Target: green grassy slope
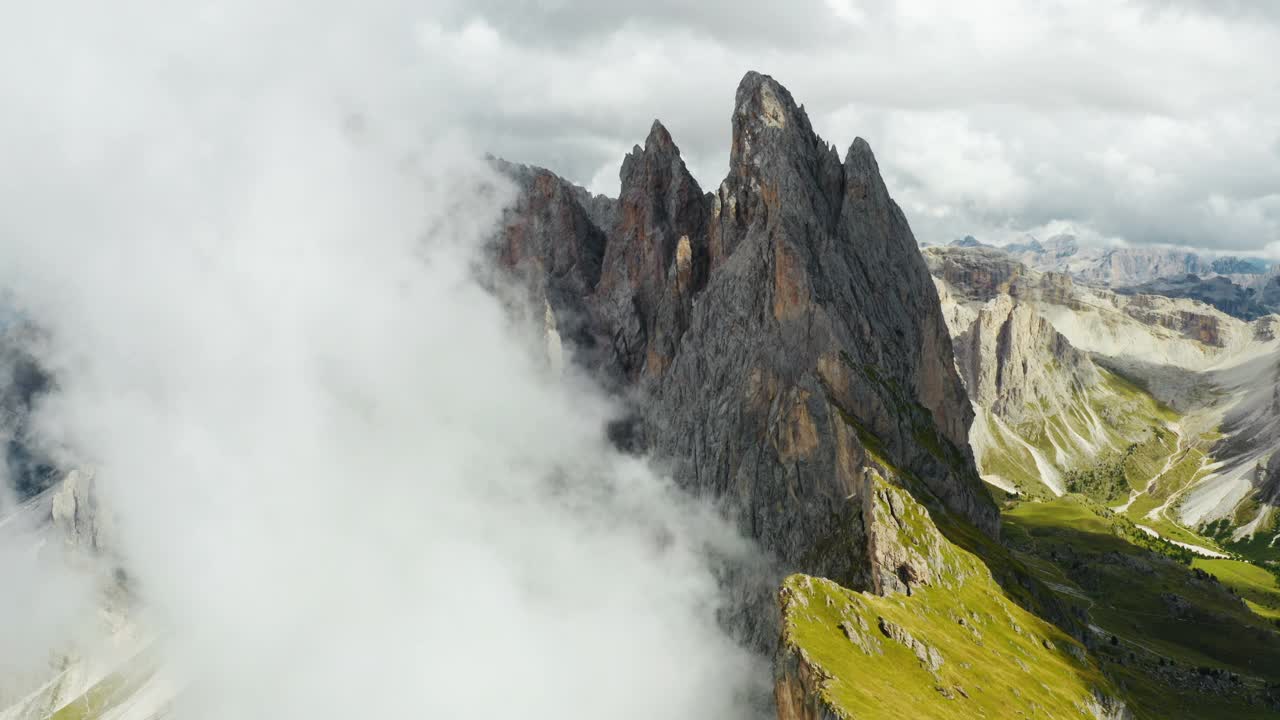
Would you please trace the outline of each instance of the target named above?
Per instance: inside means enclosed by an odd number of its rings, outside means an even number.
[[[1246,604],[1257,614],[1268,619],[1280,620],[1280,578],[1274,573],[1256,565],[1236,560],[1197,558],[1193,562],[1193,566],[1211,574],[1246,600]]]
[[[1194,560],[1174,546],[1141,533],[1129,520],[1081,497],[1068,496],[1048,503],[1021,503],[1005,511],[1005,538],[1040,576],[1089,617],[1101,642],[1096,652],[1144,717],[1275,717],[1276,711],[1250,705],[1247,700],[1265,692],[1266,684],[1280,682],[1280,635],[1268,620],[1251,610],[1232,589],[1199,569],[1206,561],[1241,573],[1262,592],[1260,569],[1240,562]]]
[[[1006,508],[1004,532],[1008,549],[977,539],[952,518],[937,515],[945,534],[936,529],[931,515],[904,491],[890,485],[907,509],[902,536],[910,547],[941,547],[939,565],[947,570],[909,595],[877,596],[845,589],[828,580],[794,575],[783,585],[784,644],[816,669],[822,700],[841,718],[1090,717],[1085,708],[1099,697],[1122,698],[1138,720],[1280,717],[1280,633],[1249,604],[1280,602],[1280,590],[1268,583],[1269,573],[1243,562],[1195,560],[1186,550],[1142,532],[1127,518],[1081,496],[1068,496],[1049,502],[1021,502]],[[1045,620],[1053,614],[1031,589],[1048,587],[1067,614],[1081,619],[1080,625]],[[1007,575],[1015,569],[1035,576],[1014,585]],[[1076,637],[1062,628],[1089,628]]]
[[[784,584],[784,640],[827,677],[821,691],[825,702],[845,718],[917,718],[1090,717],[1085,710],[1098,693],[1114,696],[1116,691],[1081,644],[1054,625],[1029,612],[1008,597],[979,557],[942,539],[941,561],[949,573],[910,594],[884,597],[847,590],[830,581],[796,574]],[[906,508],[907,542],[924,548],[941,538],[926,510],[901,489],[893,488]]]

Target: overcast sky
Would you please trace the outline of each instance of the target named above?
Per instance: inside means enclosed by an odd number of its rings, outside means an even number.
[[[734,89],[749,68],[775,76],[806,106],[819,133],[843,149],[858,135],[868,139],[919,240],[940,243],[969,233],[991,241],[1070,230],[1085,238],[1280,254],[1280,2],[1257,0],[1024,1],[822,0],[708,2],[580,0],[466,0],[424,23],[423,42],[457,86],[463,112],[481,144],[508,159],[545,166],[594,191],[617,195],[620,159],[644,135],[655,116],[666,123],[703,190],[715,188],[726,173]]]

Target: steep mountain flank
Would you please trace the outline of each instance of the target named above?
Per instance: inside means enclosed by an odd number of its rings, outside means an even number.
[[[814,133],[807,116],[783,86],[765,75],[747,73],[736,93],[729,173],[715,193],[703,195],[667,132],[659,123],[623,162],[619,200],[598,199],[545,171],[503,164],[523,192],[498,241],[498,258],[531,291],[534,307],[547,306],[569,355],[628,397],[632,415],[613,429],[616,442],[664,461],[679,484],[702,496],[720,499],[734,512],[745,532],[773,555],[783,570],[821,574],[859,588],[873,588],[879,575],[861,509],[868,489],[865,468],[888,462],[909,472],[950,511],[994,535],[998,516],[977,476],[966,437],[973,415],[952,361],[951,344],[934,287],[902,211],[888,195],[869,145],[858,138],[842,159]]]
[[[1280,313],[1280,276],[1274,275],[1262,282],[1258,292],[1258,297],[1259,301],[1263,306],[1268,308],[1273,312]]]
[[[1210,373],[1209,378],[1228,400],[1229,406],[1221,413],[1220,440],[1207,450],[1213,461],[1203,479],[1189,491],[1176,508],[1180,521],[1192,525],[1207,525],[1207,529],[1224,547],[1280,568],[1280,356],[1274,351],[1237,365]],[[1267,335],[1274,336],[1274,330],[1268,329]]]
[[[37,575],[39,582],[53,582],[70,594],[94,592],[98,605],[78,633],[61,635],[59,644],[46,648],[48,661],[29,666],[11,665],[0,679],[0,717],[4,720],[36,720],[102,717],[137,698],[136,717],[158,717],[173,694],[167,689],[138,698],[138,691],[152,680],[156,670],[147,650],[151,639],[133,620],[134,602],[125,574],[115,563],[117,550],[111,519],[96,503],[92,471],[76,469],[55,478],[47,489],[14,506],[0,508],[0,544],[7,553],[26,554],[38,559],[48,574]],[[6,565],[11,572],[21,572],[21,566]]]

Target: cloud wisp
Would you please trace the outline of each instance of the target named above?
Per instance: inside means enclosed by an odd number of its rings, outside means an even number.
[[[721,595],[708,553],[745,558],[753,551],[713,511],[682,496],[642,461],[616,454],[603,435],[611,405],[586,379],[554,370],[536,341],[476,279],[481,244],[495,228],[512,190],[483,163],[458,127],[457,107],[419,32],[424,9],[413,3],[224,3],[200,15],[157,2],[127,2],[108,8],[76,2],[71,23],[57,9],[31,6],[3,51],[3,90],[18,103],[0,124],[8,162],[0,175],[8,201],[0,214],[0,280],[51,339],[40,355],[59,381],[38,412],[41,436],[67,458],[94,465],[103,502],[116,514],[116,542],[162,642],[159,651],[183,686],[173,713],[189,718],[524,717],[741,717],[764,675],[760,662],[729,639],[715,623]]]

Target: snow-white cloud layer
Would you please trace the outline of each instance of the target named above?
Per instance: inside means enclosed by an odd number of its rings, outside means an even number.
[[[38,415],[44,438],[71,457],[94,465],[104,502],[116,513],[117,542],[176,676],[188,683],[174,711],[183,718],[695,718],[744,716],[743,702],[767,674],[715,624],[721,600],[708,553],[749,559],[751,550],[713,511],[681,496],[641,461],[616,454],[602,435],[611,407],[585,379],[555,372],[540,352],[537,331],[519,326],[474,277],[479,242],[493,230],[511,190],[478,160],[479,146],[461,130],[470,114],[450,75],[465,58],[443,41],[434,8],[411,2],[227,2],[205,5],[134,0],[107,4],[56,0],[11,8],[0,36],[0,147],[0,282],[50,339],[40,353],[59,381]]]
[[[599,192],[617,193],[619,158],[643,137],[655,115],[666,123],[704,189],[713,189],[726,173],[733,91],[746,69],[772,73],[806,105],[818,132],[843,150],[859,134],[871,142],[890,186],[922,241],[942,242],[970,233],[996,242],[1058,222],[1084,236],[1137,244],[1163,243],[1222,250],[1280,251],[1280,81],[1280,13],[1275,2],[1016,0],[803,0],[781,7],[763,2],[715,3],[480,0],[454,3],[425,33],[460,86],[461,105],[487,147],[513,160],[543,164]]]

